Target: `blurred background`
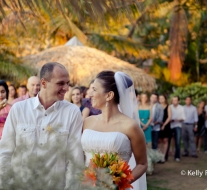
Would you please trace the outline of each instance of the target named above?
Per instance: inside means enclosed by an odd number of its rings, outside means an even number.
[[[87,48],[93,48],[104,52],[125,62],[120,64],[119,68],[128,68],[128,64],[141,69],[132,74],[137,83],[136,88],[139,92],[156,90],[157,93],[163,93],[169,95],[169,99],[175,95],[179,95],[181,99],[181,104],[184,104],[186,96],[190,95],[195,106],[202,100],[207,101],[207,0],[131,0],[127,1],[121,0],[117,1],[113,0],[104,1],[70,0],[43,1],[33,0],[8,0],[0,2],[0,78],[8,82],[13,84],[17,87],[27,83],[28,76],[37,75],[40,64],[36,64],[44,60],[48,60],[42,55],[45,54],[55,60],[61,58],[69,52],[73,52],[67,60],[75,56],[74,64],[81,57],[83,57],[82,62],[87,62],[89,68],[80,72],[86,73],[95,72],[95,68],[96,60],[104,55],[95,52],[91,53]],[[207,186],[206,179],[207,175],[200,179],[195,177],[191,178],[184,176],[180,177],[181,165],[185,169],[198,168],[207,170],[206,157],[203,155],[199,161],[191,160],[187,158],[183,162],[184,166],[173,162],[155,166],[155,172],[152,176],[148,176],[148,181],[149,189],[157,189],[164,190],[171,189],[175,190],[184,189],[195,189],[190,187],[196,183],[200,184],[196,189],[202,189]],[[112,59],[112,62],[119,62],[107,56],[106,60],[99,60],[97,64],[102,65],[104,69],[113,69],[113,65],[106,61]],[[64,50],[52,49],[60,46],[66,46],[70,48],[64,54],[58,54]],[[84,53],[78,50],[74,50],[75,46],[85,47]],[[73,78],[78,78],[78,71],[74,71]],[[144,77],[136,78],[136,74]],[[71,67],[66,60],[66,66]],[[52,51],[54,52],[49,54],[46,53]],[[78,80],[74,80],[74,85]],[[181,183],[186,184],[180,186]]]

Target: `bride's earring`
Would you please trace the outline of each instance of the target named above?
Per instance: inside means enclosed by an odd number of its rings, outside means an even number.
[[[106,107],[108,107],[108,102],[106,102]]]

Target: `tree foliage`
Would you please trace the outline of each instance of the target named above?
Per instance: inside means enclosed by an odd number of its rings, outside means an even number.
[[[60,44],[64,43],[75,34],[83,44],[95,47],[139,66],[147,59],[153,59],[155,63],[162,69],[158,69],[161,74],[151,72],[156,76],[162,76],[168,73],[169,77],[166,81],[176,85],[183,85],[191,81],[206,80],[204,73],[207,68],[206,50],[207,46],[206,41],[206,30],[207,16],[206,11],[207,3],[203,0],[158,0],[154,1],[150,0],[140,1],[117,1],[113,0],[105,1],[86,1],[64,0],[50,1],[26,0],[24,1],[18,0],[3,2],[0,7],[2,15],[3,23],[5,29],[6,20],[12,11],[14,24],[17,29],[12,35],[11,29],[9,28],[11,36],[17,36],[16,41],[20,44],[17,49],[22,53],[24,48],[24,44],[28,44],[38,51]],[[26,53],[36,53],[27,51]]]

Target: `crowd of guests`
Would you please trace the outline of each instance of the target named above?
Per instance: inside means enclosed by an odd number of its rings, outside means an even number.
[[[186,97],[184,106],[180,105],[178,96],[174,96],[169,105],[168,98],[164,95],[159,95],[153,92],[150,96],[146,93],[139,94],[135,91],[137,97],[138,105],[137,111],[139,115],[141,128],[143,129],[146,141],[146,144],[148,148],[161,151],[160,152],[165,156],[158,162],[163,163],[168,160],[168,155],[174,155],[174,160],[178,162],[180,161],[181,157],[181,142],[183,142],[184,150],[182,156],[191,156],[197,159],[199,151],[202,151],[202,146],[205,153],[207,153],[207,106],[205,106],[205,101],[201,101],[197,107],[193,106],[191,97]],[[0,137],[1,139],[4,124],[7,116],[12,105],[17,102],[36,96],[40,90],[40,82],[39,77],[33,76],[28,79],[27,85],[22,85],[16,90],[15,86],[11,84],[9,85],[4,81],[0,79]],[[81,86],[70,87],[68,91],[65,95],[65,100],[66,100],[78,106],[82,114],[83,119],[92,115],[97,115],[102,112],[92,107],[90,100],[90,94],[92,81],[88,88]]]
[[[205,106],[205,101],[201,101],[197,107],[192,104],[192,100],[190,96],[187,96],[185,100],[185,105],[183,106],[179,104],[180,99],[178,96],[174,96],[169,104],[166,95],[159,95],[155,93],[152,93],[149,100],[147,93],[137,94],[137,98],[139,103],[138,110],[142,128],[144,132],[147,146],[152,147],[152,149],[160,150],[165,156],[160,162],[163,163],[168,160],[168,155],[174,153],[174,160],[179,162],[181,158],[181,141],[183,144],[183,148],[182,157],[190,156],[194,158],[198,158],[198,154],[202,149],[202,145],[205,153],[207,153],[207,106]]]

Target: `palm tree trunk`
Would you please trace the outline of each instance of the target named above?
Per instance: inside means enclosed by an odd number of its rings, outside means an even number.
[[[182,72],[182,66],[185,55],[185,51],[187,43],[187,39],[188,27],[186,15],[181,5],[180,0],[175,0],[175,3],[173,16],[171,21],[170,32],[170,57],[168,67],[169,68],[171,77],[170,77],[172,82],[174,82],[180,79]]]

